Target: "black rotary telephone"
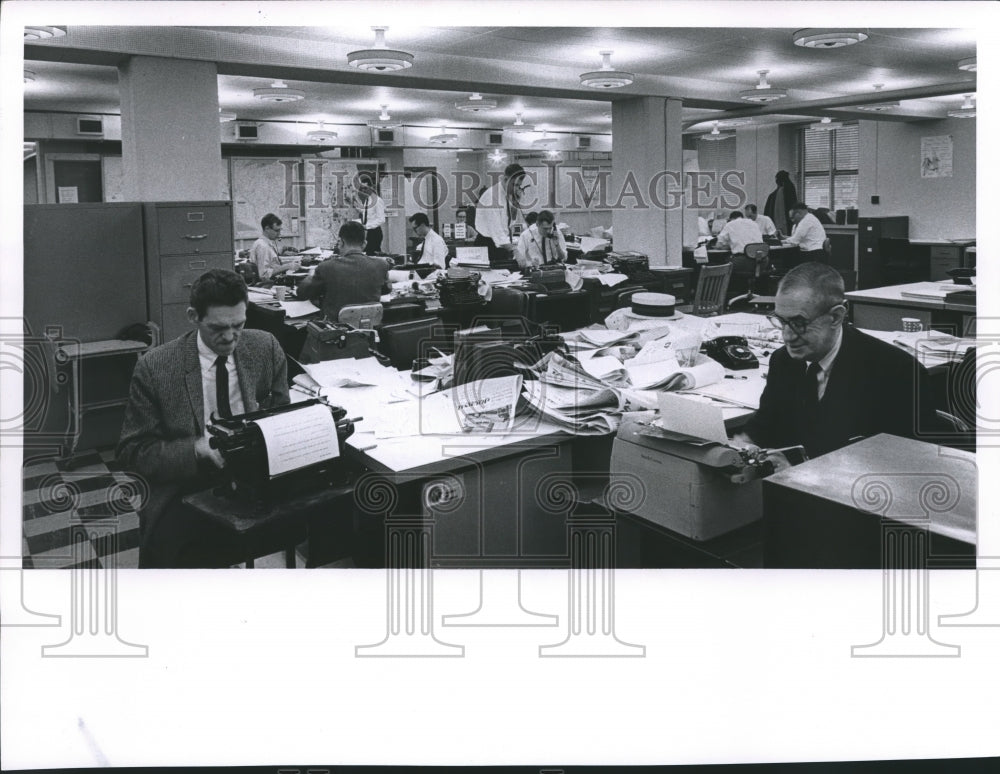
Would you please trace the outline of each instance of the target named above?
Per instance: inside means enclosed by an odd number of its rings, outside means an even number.
[[[739,336],[725,336],[716,338],[704,343],[703,347],[704,353],[730,370],[739,370],[759,368],[759,362],[755,355],[749,350],[746,338]]]

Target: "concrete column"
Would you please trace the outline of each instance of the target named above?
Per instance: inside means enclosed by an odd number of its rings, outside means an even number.
[[[774,177],[777,171],[782,168],[779,153],[779,128],[776,124],[757,127],[740,128],[736,129],[736,168],[743,171],[746,176],[744,188],[746,195],[746,203],[754,203],[762,213],[768,195],[775,188]]]
[[[224,187],[221,177],[221,135],[219,130],[217,71],[215,63],[185,60],[135,56],[118,67],[122,117],[122,190],[125,201],[176,201],[221,200]]]
[[[614,145],[612,157],[612,190],[610,195],[615,250],[634,250],[648,254],[651,265],[681,266],[682,236],[684,208],[668,206],[680,190],[680,177],[683,167],[683,155],[681,137],[681,101],[656,97],[644,97],[613,102],[612,110]]]

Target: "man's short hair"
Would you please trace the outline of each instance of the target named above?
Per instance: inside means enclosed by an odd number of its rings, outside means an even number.
[[[429,220],[425,213],[415,213],[408,218],[414,228],[418,228],[422,226],[430,226]]]
[[[801,202],[796,204],[792,207],[792,211],[799,211],[808,212],[809,210],[807,204]]]
[[[248,293],[246,284],[242,276],[233,271],[225,269],[212,269],[200,276],[192,285],[189,304],[195,309],[199,319],[203,318],[210,306],[235,306],[241,302],[247,303],[248,299]]]
[[[538,220],[539,214],[538,212],[532,211],[525,214],[525,223],[529,226],[533,225]]]
[[[746,204],[745,209],[755,214],[758,212],[758,207],[754,204]]]
[[[729,214],[728,220],[731,221],[737,219],[743,218],[744,216],[742,212],[738,210],[734,210]]]
[[[538,213],[537,222],[542,223],[547,223],[552,224],[555,220],[555,216],[551,211],[547,210],[543,210]]]
[[[282,225],[282,220],[276,215],[272,213],[267,213],[261,220],[261,225],[262,231],[268,228],[274,227]]]
[[[825,306],[830,307],[845,302],[845,290],[843,278],[839,272],[827,264],[813,261],[802,263],[788,271],[779,282],[778,291],[780,293],[800,288],[805,288],[810,290],[818,296]]]
[[[363,224],[356,221],[346,221],[340,228],[338,234],[340,239],[349,244],[359,245],[364,243],[366,236],[366,230]]]
[[[504,176],[509,179],[522,177],[526,174],[524,169],[519,163],[510,163],[504,170]]]

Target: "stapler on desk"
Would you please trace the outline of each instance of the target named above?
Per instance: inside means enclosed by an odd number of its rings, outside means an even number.
[[[225,460],[224,474],[226,482],[216,494],[247,500],[269,502],[306,491],[345,483],[349,472],[342,456],[344,442],[353,434],[355,422],[361,418],[346,419],[346,410],[317,398],[310,400],[244,414],[228,418],[213,418],[208,427],[210,447],[219,451]],[[298,465],[289,459],[287,437],[291,434],[297,441],[301,436],[293,434],[296,419],[315,424],[317,406],[330,413],[337,441],[323,452],[301,454]],[[278,460],[284,458],[280,468]]]

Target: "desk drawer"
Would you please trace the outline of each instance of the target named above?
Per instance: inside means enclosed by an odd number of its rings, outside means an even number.
[[[932,261],[937,259],[954,261],[956,266],[959,260],[960,252],[960,248],[956,246],[946,245],[934,245],[929,248],[930,257]]]
[[[192,283],[205,272],[213,268],[233,269],[233,256],[229,253],[211,255],[164,258],[161,263],[161,304],[188,302]]]
[[[222,252],[231,252],[233,248],[231,213],[229,206],[193,206],[191,207],[160,207],[156,208],[159,250],[162,255],[199,254]]]
[[[942,258],[932,256],[930,260],[929,273],[929,279],[932,281],[951,279],[948,273],[951,269],[959,268],[959,263],[958,256],[954,255]]]

